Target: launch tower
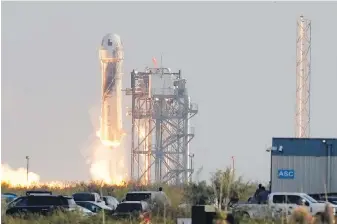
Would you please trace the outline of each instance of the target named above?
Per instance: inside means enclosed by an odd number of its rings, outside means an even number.
[[[190,126],[189,121],[198,111],[197,105],[191,103],[186,86],[186,79],[182,79],[181,72],[173,72],[168,68],[146,68],[144,72],[140,72],[133,70],[131,73],[131,88],[126,89],[126,94],[132,96],[132,107],[129,113],[132,117],[131,156],[131,178],[135,181],[139,182],[143,184],[148,184],[152,182],[159,183],[179,184],[188,182],[193,172],[192,165],[192,156],[189,151],[189,144],[194,136],[194,129]]]
[[[295,134],[296,138],[306,138],[310,137],[310,87],[311,65],[311,21],[301,16],[297,24],[297,47],[296,72],[296,113],[295,117],[296,121]]]

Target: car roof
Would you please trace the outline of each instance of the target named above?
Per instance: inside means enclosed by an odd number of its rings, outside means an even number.
[[[17,196],[15,195],[10,195],[2,194],[1,197],[4,198],[17,198]]]
[[[11,196],[18,196],[16,194],[12,193],[2,193],[2,195]]]
[[[306,193],[292,192],[274,192],[270,194],[277,195],[296,195],[300,196],[304,195],[308,196],[307,195]]]
[[[81,194],[96,194],[100,195],[96,192],[77,192],[72,195]]]
[[[124,201],[119,204],[148,204],[144,201]]]
[[[38,197],[59,197],[63,198],[72,199],[72,197],[60,195],[27,195],[23,196],[20,196],[20,198],[24,198],[29,197],[29,198]]]

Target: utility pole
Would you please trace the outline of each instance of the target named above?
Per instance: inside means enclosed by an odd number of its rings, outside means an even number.
[[[230,157],[232,158],[232,166],[233,172],[233,176],[234,178],[235,164],[235,160],[234,156]]]
[[[27,181],[27,187],[29,183],[29,158],[30,160],[29,156],[26,156],[26,163],[27,175],[26,173]]]

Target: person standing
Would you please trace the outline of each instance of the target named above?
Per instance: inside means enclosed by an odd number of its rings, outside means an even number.
[[[260,184],[259,183],[258,188],[255,193],[254,196],[255,200],[259,199],[258,198],[258,196],[262,189],[262,184]]]
[[[265,188],[263,185],[261,188],[261,190],[258,195],[257,197],[258,201],[258,204],[265,204],[267,202],[269,193]]]

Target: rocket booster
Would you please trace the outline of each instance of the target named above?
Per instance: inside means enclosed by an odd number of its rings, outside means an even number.
[[[121,40],[119,36],[114,34],[106,34],[103,38],[99,52],[100,61],[101,65],[102,87],[102,96],[100,128],[100,137],[101,141],[104,145],[111,146],[117,146],[119,145],[124,134],[122,127],[122,106],[121,102],[122,94],[122,64],[124,56],[123,53],[123,48]]]

